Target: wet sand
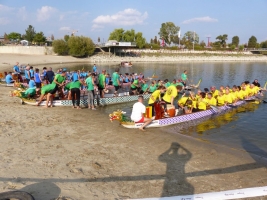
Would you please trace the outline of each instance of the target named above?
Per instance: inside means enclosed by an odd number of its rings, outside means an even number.
[[[67,107],[46,108],[25,105],[21,105],[19,98],[9,97],[8,93],[12,88],[0,86],[0,138],[1,142],[0,153],[0,192],[15,190],[22,190],[30,192],[37,200],[55,199],[59,197],[69,197],[73,199],[112,199],[135,198],[155,197],[202,193],[261,186],[267,186],[267,161],[247,152],[212,144],[181,135],[171,133],[167,129],[149,129],[145,132],[120,127],[117,122],[110,123],[107,115],[101,112],[101,108],[96,111],[86,109],[78,110]],[[15,61],[24,62],[22,57],[18,57]],[[6,70],[8,66],[1,66],[1,71]]]

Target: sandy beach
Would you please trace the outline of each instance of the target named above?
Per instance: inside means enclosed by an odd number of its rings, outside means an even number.
[[[107,115],[101,112],[101,108],[95,111],[84,109],[78,110],[67,107],[55,107],[47,109],[33,106],[21,105],[19,98],[9,97],[9,92],[12,88],[0,86],[0,138],[1,142],[0,153],[0,192],[15,190],[21,190],[29,192],[38,200],[73,199],[77,200],[98,199],[119,199],[157,197],[193,194],[263,186],[267,186],[267,161],[244,150],[242,151],[214,144],[177,134],[171,133],[162,129],[148,129],[144,132],[122,128],[117,122],[111,123]],[[55,63],[98,62],[120,62],[121,58],[109,58],[102,56],[96,56],[92,58],[78,59],[70,57],[54,56],[39,56],[0,54],[0,72],[11,70],[16,61],[33,65]],[[234,57],[230,59],[253,61],[267,61],[267,56],[254,56]],[[188,61],[175,58],[166,58],[169,62]],[[142,62],[140,58],[134,58],[130,61]],[[162,57],[159,61],[166,61]],[[159,58],[153,57],[154,61]]]

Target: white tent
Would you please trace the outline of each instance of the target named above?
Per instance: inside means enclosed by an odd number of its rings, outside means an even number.
[[[24,46],[28,46],[28,41],[26,40],[21,40],[20,43]]]

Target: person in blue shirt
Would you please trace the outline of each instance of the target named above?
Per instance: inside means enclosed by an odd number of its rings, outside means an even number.
[[[16,64],[13,68],[14,73],[20,73],[19,62],[16,62]]]
[[[78,74],[76,70],[72,73],[72,81],[75,82],[75,81],[79,80]]]
[[[97,71],[97,67],[94,63],[93,70],[93,72],[96,73]]]
[[[35,96],[36,92],[35,81],[34,82],[34,77],[31,77],[31,80],[30,80],[28,85],[29,87],[26,91],[22,93],[22,97],[29,98]]]
[[[9,72],[7,76],[5,78],[6,83],[9,84],[14,83],[14,81],[12,77],[12,72]]]
[[[24,73],[25,74],[25,78],[28,85],[31,77],[30,74],[30,68],[31,67],[27,66]]]
[[[41,88],[42,81],[41,77],[39,73],[39,69],[37,68],[36,67],[34,75],[34,79],[36,87],[37,88]]]
[[[34,77],[34,71],[32,66],[30,66],[30,78],[33,77]]]

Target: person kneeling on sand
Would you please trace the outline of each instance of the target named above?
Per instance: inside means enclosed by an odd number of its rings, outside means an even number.
[[[144,123],[139,129],[143,131],[144,131],[144,127],[151,123],[152,121],[153,120],[145,117],[144,118],[145,111],[146,113],[146,108],[144,104],[143,103],[143,96],[139,96],[138,98],[138,102],[136,102],[133,106],[131,117],[131,121],[132,120],[136,123]]]

